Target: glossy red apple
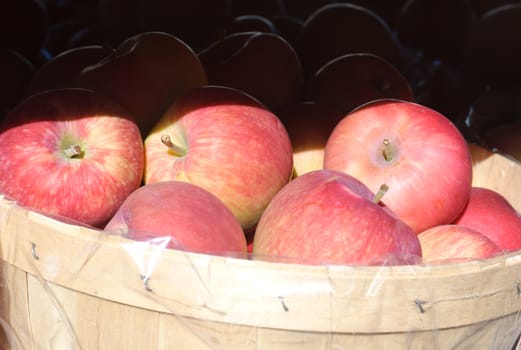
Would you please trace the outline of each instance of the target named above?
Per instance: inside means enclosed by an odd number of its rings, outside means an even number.
[[[521,215],[517,211],[503,195],[493,189],[473,186],[470,194],[470,198],[464,210],[454,221],[455,224],[471,228],[485,235],[502,249],[506,251],[516,251],[521,249]]]
[[[302,175],[294,179],[278,192],[264,212],[256,228],[253,245],[254,258],[310,264],[359,265],[374,265],[413,264],[422,255],[418,238],[412,229],[385,207],[380,205],[375,195],[361,182],[348,174],[333,170],[317,170]]]
[[[307,95],[311,100],[333,105],[341,109],[346,113],[363,104],[377,99],[388,98],[399,99],[414,102],[415,98],[411,87],[405,76],[393,65],[384,59],[376,55],[368,53],[352,53],[335,58],[325,64],[311,77],[307,87]]]
[[[225,203],[238,219],[244,229],[252,228],[271,199],[289,180],[292,172],[292,151],[289,136],[281,121],[268,109],[257,100],[239,90],[220,86],[207,86],[190,90],[176,99],[158,123],[144,140],[146,160],[144,176],[145,183],[153,183],[166,180],[182,180],[201,186],[215,195]]]
[[[178,181],[165,181],[142,186],[128,196],[118,210],[105,227],[105,231],[122,234],[130,239],[141,241],[150,241],[156,238],[164,238],[168,241],[166,248],[209,254],[240,253],[244,255],[247,251],[246,238],[238,221],[228,208],[214,195],[200,187],[186,182]]]
[[[485,235],[480,232],[465,226],[450,224],[445,224],[432,227],[418,234],[422,250],[424,262],[438,262],[443,261],[449,263],[478,259],[485,259],[493,257],[503,253],[502,249]]]
[[[209,84],[226,86],[241,90],[251,95],[275,111],[298,101],[302,95],[303,85],[303,78],[300,59],[290,44],[282,37],[273,33],[253,32],[242,32],[228,35],[222,40],[216,42],[198,54],[207,74]]]
[[[329,137],[332,131],[336,125],[345,115],[342,111],[327,104],[315,102],[299,102],[286,107],[276,114],[283,123],[287,130],[291,141],[293,153],[293,159],[294,177],[315,170],[323,169],[324,153],[324,148]]]
[[[94,90],[113,98],[125,107],[134,115],[143,135],[147,134],[173,100],[182,93],[192,88],[202,86],[207,84],[206,72],[194,51],[186,44],[175,36],[160,32],[144,32],[131,37],[122,42],[113,53],[100,61],[85,68],[81,72],[77,80],[77,86]]]
[[[397,215],[418,233],[430,227],[451,222],[461,213],[469,198],[472,181],[472,163],[468,144],[460,132],[450,120],[434,110],[422,105],[407,101],[386,99],[367,103],[349,114],[338,123],[327,142],[324,153],[324,168],[340,170],[358,178],[374,192],[384,183],[388,185],[389,189],[383,201]]]
[[[111,49],[100,45],[89,45],[76,47],[62,52],[53,57],[43,65],[37,69],[31,79],[25,92],[26,96],[36,93],[51,89],[75,87],[77,75],[86,67],[99,62],[111,54]]]
[[[144,160],[142,137],[136,124],[128,113],[116,103],[92,91],[68,88],[46,91],[32,96],[22,102],[8,114],[0,133],[0,192],[17,201],[20,205],[28,207],[53,215],[59,215],[94,226],[102,225],[113,215],[125,198],[141,184]]]

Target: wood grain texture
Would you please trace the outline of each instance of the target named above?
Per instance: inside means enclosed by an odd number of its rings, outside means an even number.
[[[87,228],[65,223],[19,207],[4,198],[0,198],[1,313],[6,341],[14,349],[50,350],[55,349],[166,349],[351,349],[384,348],[460,349],[479,348],[510,349],[521,330],[521,253],[515,253],[487,260],[445,265],[430,265],[379,267],[309,266],[196,254],[170,250],[134,242]],[[500,190],[516,208],[521,209],[521,165],[500,155],[473,148],[475,184]]]

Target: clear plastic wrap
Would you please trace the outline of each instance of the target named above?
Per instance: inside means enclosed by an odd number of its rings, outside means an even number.
[[[1,349],[242,349],[515,349],[521,329],[521,252],[488,259],[446,264],[422,264],[406,266],[310,266],[291,262],[260,261],[251,257],[207,255],[166,249],[166,240],[136,242],[99,230],[56,219],[20,207],[0,196],[1,325],[4,333]],[[505,194],[516,208],[520,208],[521,185],[511,181],[521,176],[521,166],[501,156],[486,154],[476,164],[475,184],[493,188]]]

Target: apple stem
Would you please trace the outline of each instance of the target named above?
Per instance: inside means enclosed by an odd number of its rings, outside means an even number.
[[[176,156],[177,156],[181,157],[186,155],[188,151],[184,148],[177,145],[173,143],[169,135],[165,134],[161,136],[161,142],[166,146],[167,146],[170,151]]]
[[[383,142],[383,148],[382,152],[383,156],[386,161],[390,161],[393,159],[394,155],[394,149],[392,144],[390,140],[388,139],[384,139]]]
[[[81,146],[77,144],[74,144],[64,149],[64,154],[65,152],[66,157],[70,158],[74,158],[81,155],[82,153],[82,151]]]
[[[387,192],[389,188],[387,184],[386,185],[385,183],[381,185],[378,191],[375,195],[372,201],[376,204],[379,203],[382,198]]]

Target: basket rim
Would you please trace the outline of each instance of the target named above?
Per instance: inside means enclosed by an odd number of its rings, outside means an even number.
[[[396,266],[323,266],[263,261],[162,249],[90,228],[67,223],[18,206],[14,203],[0,198],[0,262],[36,277],[44,284],[56,285],[111,301],[156,312],[207,320],[251,326],[305,331],[341,333],[407,332],[411,330],[427,330],[458,327],[508,316],[521,311],[521,251],[489,259],[445,264],[427,264]],[[399,319],[384,317],[399,313]]]

